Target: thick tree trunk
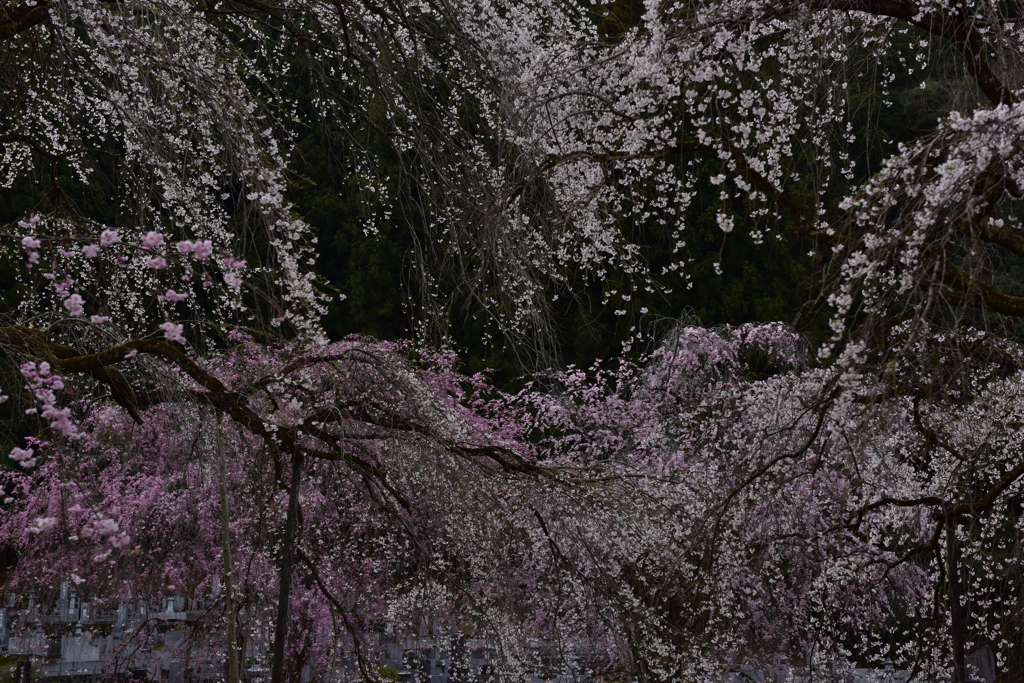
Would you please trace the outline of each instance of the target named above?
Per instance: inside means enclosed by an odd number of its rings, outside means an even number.
[[[284,534],[280,575],[280,587],[271,676],[271,683],[284,683],[284,662],[287,637],[288,607],[294,555],[295,535],[298,519],[299,492],[303,462],[303,454],[295,453],[292,459],[292,470],[291,485]]]
[[[229,514],[227,488],[226,461],[222,430],[221,419],[218,415],[218,447],[220,478],[222,543],[225,583],[225,607],[228,671],[228,683],[240,683],[240,660],[237,648],[237,626],[236,609],[233,586],[233,570],[230,543]]]
[[[953,654],[953,662],[952,683],[967,683],[966,673],[965,634],[966,629],[964,608],[961,604],[961,588],[959,578],[959,552],[956,540],[956,526],[955,517],[951,511],[947,519],[946,565],[951,622],[950,631]]]

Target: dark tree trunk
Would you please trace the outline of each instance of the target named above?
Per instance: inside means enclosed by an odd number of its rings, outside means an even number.
[[[965,634],[966,626],[964,608],[961,604],[961,597],[962,593],[959,578],[959,551],[956,540],[956,523],[954,514],[950,512],[947,519],[946,568],[948,587],[951,625],[950,630],[953,654],[953,683],[967,683],[966,673]]]
[[[284,532],[280,578],[280,587],[271,676],[271,683],[284,683],[284,663],[287,638],[289,595],[292,576],[296,528],[298,523],[299,490],[303,465],[303,454],[295,453],[292,458],[292,467],[291,486]]]
[[[233,567],[231,555],[226,463],[222,429],[222,418],[218,415],[218,446],[221,504],[221,518],[222,546],[225,581],[225,612],[227,639],[228,683],[240,683],[240,661],[237,638],[237,614],[233,583]]]

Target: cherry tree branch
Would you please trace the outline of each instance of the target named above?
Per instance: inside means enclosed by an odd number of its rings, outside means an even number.
[[[854,12],[863,12],[877,16],[889,17],[903,21],[936,36],[948,40],[962,56],[967,70],[978,85],[980,91],[994,104],[1014,104],[1018,100],[1013,92],[996,76],[989,63],[984,44],[972,18],[962,11],[952,13],[948,16],[941,16],[935,13],[927,13],[915,3],[898,0],[814,0],[809,5],[815,9],[827,9]]]
[[[0,11],[0,40],[6,40],[43,22],[48,18],[51,0],[40,0],[32,5],[25,2],[5,2]]]

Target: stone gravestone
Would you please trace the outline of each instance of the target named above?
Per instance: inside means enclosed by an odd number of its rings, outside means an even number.
[[[114,630],[115,635],[119,635],[123,634],[125,627],[126,627],[129,615],[129,606],[124,602],[120,602],[118,606],[117,615]]]
[[[751,666],[745,665],[741,665],[734,670],[732,677],[732,683],[764,683],[764,676],[759,670]]]
[[[164,635],[164,644],[166,650],[179,650],[185,647],[187,641],[185,632],[173,630],[171,631],[167,631]]]
[[[167,674],[166,679],[168,683],[183,683],[185,676],[185,669],[183,663],[176,661],[168,663]]]
[[[15,683],[31,683],[32,677],[32,665],[31,660],[21,660],[16,663],[15,678]]]
[[[78,592],[76,588],[72,587],[70,590],[68,605],[68,612],[67,621],[72,622],[79,622],[80,618],[79,609],[80,609]]]
[[[58,613],[62,622],[67,622],[69,619],[69,585],[67,581],[61,582],[59,597],[57,603],[57,607]]]
[[[9,632],[9,628],[8,624],[9,618],[8,613],[9,611],[7,607],[0,607],[0,650],[6,650],[8,646]]]
[[[996,678],[996,671],[994,655],[987,644],[967,657],[966,662],[968,673],[968,680],[972,679],[984,683],[994,683]]]

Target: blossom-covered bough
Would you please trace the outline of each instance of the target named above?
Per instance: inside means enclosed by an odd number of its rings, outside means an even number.
[[[660,180],[669,201],[687,201],[696,177],[671,178],[679,154],[719,158],[722,172],[712,180],[746,201],[743,211],[758,238],[767,236],[776,214],[805,228],[836,255],[834,346],[822,349],[822,358],[835,354],[834,373],[805,374],[799,393],[806,407],[821,406],[821,434],[804,448],[769,452],[750,474],[767,481],[784,470],[791,457],[815,455],[820,476],[857,484],[827,507],[846,511],[813,531],[794,532],[789,540],[853,533],[841,555],[849,565],[821,572],[814,581],[844,581],[867,566],[926,569],[930,573],[931,608],[912,603],[920,588],[903,592],[910,605],[889,605],[892,633],[880,641],[889,655],[910,663],[915,674],[942,669],[950,657],[957,680],[965,680],[965,654],[983,644],[991,645],[1002,664],[1013,656],[1014,608],[994,608],[1017,593],[1005,563],[1018,533],[1015,506],[1022,474],[1015,402],[1019,397],[1020,350],[1014,334],[1021,310],[1010,268],[1021,255],[1018,213],[1020,26],[994,3],[796,3],[786,5],[739,2],[647,6],[643,27],[613,45],[592,48],[623,57],[607,66],[596,59],[592,69],[622,67],[601,95],[581,82],[551,81],[592,106],[585,116],[554,117],[564,128],[550,140],[573,140],[577,150],[558,149],[545,166],[593,168],[591,188],[609,188],[633,173]],[[853,189],[837,214],[827,205],[828,188],[857,170],[844,158],[850,102],[845,90],[864,77],[863,50],[882,59],[899,57],[899,35],[918,48],[903,55],[914,70],[926,69],[926,47],[954,49],[975,86],[958,105],[978,105],[976,112],[951,113],[928,138],[903,146],[862,189]],[[776,420],[778,430],[798,427],[778,404],[763,415],[746,413],[733,431]],[[802,206],[787,196],[791,188],[801,195],[793,170],[804,168],[820,186]],[[861,541],[892,552],[886,556],[848,554]],[[694,433],[706,432],[717,407],[692,426]],[[668,104],[681,100],[686,116],[672,117]],[[580,174],[564,181],[574,192],[585,187]],[[723,214],[718,223],[727,235],[737,223]],[[870,512],[885,531],[867,531]],[[542,126],[553,118],[534,114],[529,122]],[[685,223],[673,217],[672,226],[685,238]],[[645,98],[620,84],[638,82]],[[809,634],[828,631],[810,619]],[[657,136],[641,128],[657,120]],[[907,612],[923,621],[907,627]],[[801,153],[811,156],[807,167],[798,164]],[[721,449],[729,438],[714,430]],[[872,445],[867,434],[888,435]],[[603,125],[585,127],[600,115]]]
[[[434,373],[427,385],[402,359],[398,348],[359,342],[342,343],[327,348],[289,345],[268,349],[247,341],[210,371],[164,340],[137,339],[92,354],[75,354],[71,347],[50,343],[36,329],[4,328],[7,349],[50,361],[23,364],[22,373],[31,380],[56,378],[58,393],[75,374],[89,374],[109,389],[124,418],[140,423],[137,428],[126,425],[100,401],[80,398],[75,406],[80,417],[73,422],[68,408],[56,408],[54,391],[38,391],[39,380],[26,386],[42,406],[41,414],[65,439],[45,446],[34,440],[33,458],[21,457],[21,465],[43,480],[33,487],[32,476],[9,478],[8,489],[25,495],[23,513],[6,519],[5,532],[26,541],[54,534],[67,538],[67,566],[47,559],[32,579],[44,583],[69,571],[113,589],[115,594],[144,588],[168,590],[143,578],[155,571],[157,583],[178,571],[183,557],[211,552],[204,539],[218,549],[219,516],[192,520],[213,527],[198,537],[162,541],[163,549],[137,545],[119,561],[128,566],[140,560],[145,568],[135,585],[110,586],[109,550],[97,554],[95,541],[80,541],[76,520],[88,509],[104,521],[115,511],[120,517],[101,538],[118,550],[157,532],[147,516],[160,489],[187,480],[204,450],[229,449],[234,477],[253,467],[251,449],[262,450],[268,460],[261,476],[245,483],[263,488],[272,513],[284,513],[275,677],[282,673],[292,557],[322,560],[318,551],[337,552],[333,546],[318,548],[318,532],[306,530],[308,544],[295,550],[300,512],[299,486],[306,461],[318,462],[323,476],[353,480],[336,483],[362,499],[355,506],[376,506],[406,525],[415,543],[439,544],[443,539],[421,528],[429,525],[429,511],[421,511],[422,501],[401,488],[410,459],[447,456],[449,469],[464,459],[484,477],[518,473],[534,477],[544,471],[523,459],[488,431],[482,434],[445,400],[445,390],[459,391],[457,375]],[[182,376],[138,392],[115,366],[140,362],[148,356],[162,360],[166,374],[177,372]],[[192,591],[219,572],[208,565],[196,564],[171,584]],[[232,418],[231,437],[211,444],[211,408]],[[243,577],[265,592],[274,549],[263,534],[262,573]],[[328,509],[349,516],[337,492],[314,476],[307,486],[323,485]],[[275,482],[289,491],[284,510],[273,510]],[[331,562],[318,568],[310,564],[325,595],[333,596],[320,576],[336,569]],[[257,501],[238,502],[237,513],[248,524]],[[51,497],[70,484],[77,492],[72,500]],[[329,519],[314,523],[307,509],[306,525],[333,524]],[[144,454],[159,464],[133,460]],[[31,572],[30,555],[19,568]],[[96,464],[108,456],[114,467]],[[245,548],[247,528],[238,532]],[[133,489],[140,476],[146,485]],[[151,555],[162,554],[164,565]],[[235,562],[243,562],[236,547]]]
[[[62,373],[57,392],[78,373],[156,358],[182,375],[154,389],[135,391],[122,379],[122,410],[103,398],[79,397],[74,406],[77,419],[49,443],[31,440],[20,463],[25,472],[5,475],[9,512],[2,524],[3,541],[21,553],[13,584],[17,589],[51,585],[69,575],[108,600],[134,593],[200,592],[222,571],[231,577],[225,609],[245,637],[265,638],[275,602],[277,623],[273,641],[275,677],[309,662],[326,673],[342,651],[356,654],[364,677],[373,679],[381,624],[415,636],[424,625],[438,639],[468,628],[497,647],[504,676],[514,676],[537,664],[529,641],[543,637],[580,674],[612,675],[659,644],[665,618],[657,604],[647,604],[620,579],[671,566],[673,545],[686,537],[683,522],[660,514],[664,492],[635,487],[632,469],[610,463],[600,468],[565,453],[539,454],[526,436],[528,414],[497,399],[481,377],[464,377],[452,371],[452,358],[357,339],[321,347],[294,343],[268,347],[236,334],[237,348],[199,363],[166,341],[141,338],[92,354],[70,355],[65,348],[21,347],[24,354],[50,358]],[[45,361],[22,365],[25,377],[55,378]],[[656,672],[677,670],[683,660],[663,652],[664,663],[646,665]],[[16,349],[15,332],[42,344],[28,329],[8,328],[8,349]],[[211,409],[231,417],[220,428]],[[55,398],[35,392],[37,401],[44,406]],[[231,600],[247,606],[236,618]],[[630,646],[619,640],[626,625]],[[133,425],[132,411],[145,417]]]
[[[236,332],[231,350],[193,359],[194,350],[162,338],[140,338],[98,350],[56,344],[29,327],[4,327],[5,348],[20,359],[27,403],[51,426],[48,444],[34,438],[12,453],[24,471],[5,474],[4,542],[20,552],[13,588],[51,587],[69,576],[108,600],[138,592],[202,594],[214,575],[230,574],[239,608],[237,638],[276,646],[291,668],[308,663],[326,672],[340,652],[355,652],[370,679],[382,623],[397,633],[455,634],[459,626],[498,643],[508,677],[536,666],[526,645],[538,637],[561,650],[578,673],[612,676],[626,668],[651,681],[718,670],[726,661],[765,662],[776,652],[814,653],[817,672],[827,675],[843,652],[913,662],[921,675],[943,670],[948,619],[944,561],[974,568],[964,594],[1000,609],[969,626],[992,641],[1015,625],[1013,496],[1019,488],[1019,466],[991,479],[1013,451],[1020,404],[1017,377],[991,381],[978,399],[951,412],[938,400],[879,399],[871,394],[846,392],[853,380],[829,369],[811,369],[803,341],[782,325],[715,331],[682,325],[644,365],[593,374],[572,369],[548,379],[547,388],[501,397],[481,378],[459,376],[450,357],[357,339],[325,346],[293,342],[267,346]],[[950,519],[965,521],[958,544],[944,544]],[[267,640],[274,614],[291,625]],[[912,625],[914,638],[877,638]],[[976,451],[970,472],[960,471],[968,451]]]

